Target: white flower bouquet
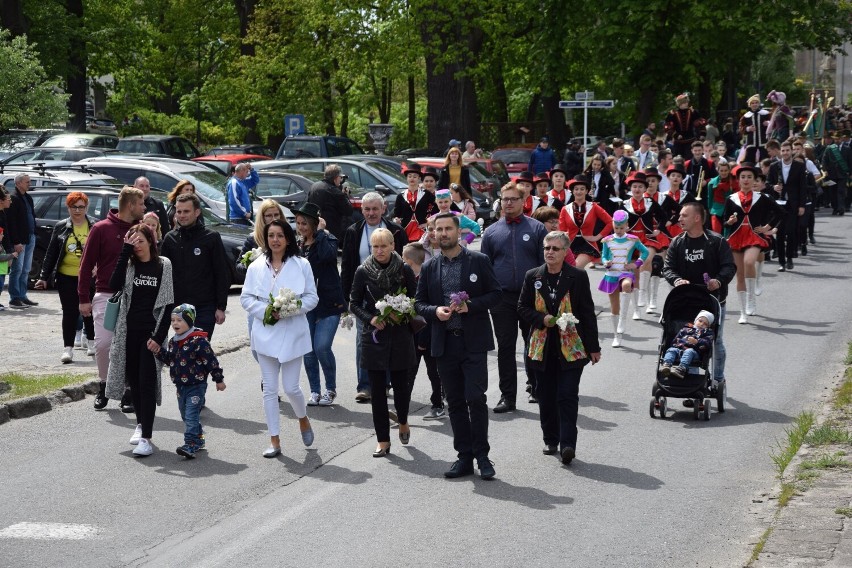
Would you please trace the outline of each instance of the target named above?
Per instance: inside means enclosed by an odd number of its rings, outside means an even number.
[[[240,263],[247,268],[253,261],[260,257],[263,253],[262,249],[258,248],[254,248],[249,251],[245,252],[240,258]]]
[[[375,306],[378,311],[378,321],[396,325],[405,324],[417,315],[414,308],[414,299],[407,296],[405,289],[399,289],[395,295],[387,294],[381,300],[377,301]]]
[[[342,315],[340,321],[340,327],[346,330],[351,330],[355,323],[355,317],[351,313],[347,312]]]
[[[273,325],[281,319],[298,314],[302,305],[301,299],[290,288],[281,288],[276,296],[269,295],[269,303],[266,308],[263,319],[263,325]]]
[[[569,325],[575,325],[580,322],[571,312],[565,312],[557,319],[556,323],[561,330],[565,331]]]

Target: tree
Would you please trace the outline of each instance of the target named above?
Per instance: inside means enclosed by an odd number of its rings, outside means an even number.
[[[50,81],[38,59],[38,55],[33,46],[28,44],[25,35],[9,39],[10,33],[6,30],[0,29],[0,61],[4,61],[0,68],[0,130],[15,127],[46,127],[59,123],[65,123],[68,116],[66,106],[68,97],[61,93],[56,81]]]

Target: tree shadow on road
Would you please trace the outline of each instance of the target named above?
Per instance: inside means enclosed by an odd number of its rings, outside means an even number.
[[[594,431],[610,431],[618,425],[615,423],[596,419],[579,414],[578,413],[577,422],[577,427],[580,429]]]
[[[585,462],[576,459],[569,465],[564,467],[577,476],[604,483],[624,485],[631,488],[645,490],[658,490],[664,485],[663,481],[650,475],[634,471],[628,468]]]
[[[826,336],[832,332],[831,328],[837,322],[807,322],[799,320],[782,319],[758,315],[756,317],[772,323],[765,325],[756,324],[752,326],[758,330],[767,332],[782,336],[788,335],[821,336]],[[801,329],[802,327],[807,328],[823,328],[825,329],[815,330]]]

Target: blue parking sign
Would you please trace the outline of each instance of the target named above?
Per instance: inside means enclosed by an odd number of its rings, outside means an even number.
[[[298,114],[293,114],[284,116],[284,128],[285,136],[299,135],[305,133],[305,122],[304,115]]]

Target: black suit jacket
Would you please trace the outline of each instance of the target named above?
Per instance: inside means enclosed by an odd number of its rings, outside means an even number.
[[[786,183],[783,181],[782,162],[775,162],[770,167],[768,178],[769,192],[772,197],[777,201],[786,201],[785,209],[788,211],[795,211],[800,207],[804,207],[806,199],[806,190],[807,186],[806,173],[806,168],[804,164],[797,160],[793,160],[788,175]],[[774,190],[774,185],[781,183],[784,186],[780,195]]]
[[[366,222],[364,219],[349,226],[344,234],[341,257],[341,281],[343,294],[346,299],[350,297],[355,271],[361,263],[359,252]],[[395,249],[401,256],[403,247],[408,243],[408,238],[403,228],[386,218],[382,218],[384,225],[394,235]]]
[[[469,168],[466,166],[462,166],[461,170],[460,183],[467,191],[470,195],[472,192],[470,173]],[[438,189],[449,189],[450,181],[449,167],[448,166],[441,169]]]
[[[495,349],[491,323],[488,310],[500,303],[502,290],[488,257],[479,252],[462,249],[461,289],[469,294],[468,312],[461,315],[467,350],[471,352],[485,352]],[[439,320],[436,314],[437,307],[445,305],[441,276],[441,263],[442,257],[438,255],[427,261],[422,268],[415,297],[415,310],[431,323],[431,352],[433,357],[440,357],[444,354],[446,330],[446,323]]]
[[[557,315],[559,305],[566,293],[570,294],[572,312],[579,321],[576,327],[588,355],[601,352],[598,336],[598,330],[588,275],[586,271],[564,264],[557,289],[556,300],[552,302],[548,294],[542,294],[549,315]],[[546,264],[530,270],[526,274],[523,287],[518,302],[518,315],[530,324],[530,330],[544,328],[544,318],[546,314],[536,311],[535,304],[536,282],[543,282],[547,268]],[[528,359],[528,363],[533,369],[541,370],[545,368],[547,358],[552,355],[550,351],[556,347],[561,367],[582,366],[589,362],[589,357],[568,363],[561,354],[558,344],[553,346],[549,336],[545,346],[545,355],[543,361],[533,361]]]

